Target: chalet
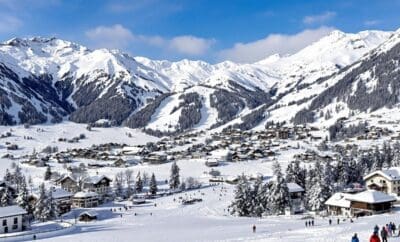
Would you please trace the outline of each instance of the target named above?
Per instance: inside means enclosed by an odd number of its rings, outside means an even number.
[[[80,189],[78,182],[72,177],[68,175],[67,176],[61,177],[56,183],[61,185],[61,188],[69,192],[74,193],[78,192]]]
[[[393,196],[388,195],[382,192],[373,190],[367,190],[362,192],[354,194],[336,193],[329,198],[325,203],[328,208],[328,213],[332,215],[357,216],[371,215],[381,213],[388,212],[391,210],[393,202],[397,201]]]
[[[95,220],[97,220],[98,216],[98,213],[95,211],[85,211],[81,213],[78,217],[79,221],[89,222]]]
[[[149,154],[143,158],[143,161],[152,164],[162,164],[167,162],[167,155],[163,152],[155,152],[150,154]]]
[[[351,214],[350,207],[351,203],[347,198],[350,194],[342,193],[339,192],[334,194],[325,202],[326,207],[327,205],[328,214],[336,216],[340,215],[349,217]]]
[[[99,199],[99,195],[95,192],[79,192],[75,194],[72,199],[72,205],[75,207],[88,208],[92,207],[96,207],[98,206],[100,202]]]
[[[72,200],[73,194],[61,188],[52,188],[52,195],[53,201],[54,201],[60,214],[63,214],[68,212],[71,210]]]
[[[13,232],[18,232],[24,230],[26,227],[26,222],[25,217],[27,213],[24,209],[18,206],[8,206],[4,207],[0,207],[0,224],[1,222],[0,230],[0,234],[8,233]]]
[[[300,186],[296,183],[287,183],[287,184],[289,191],[289,198],[291,206],[291,213],[294,214],[302,212],[304,209],[304,202],[303,204],[304,194],[305,190]]]
[[[350,206],[352,215],[358,216],[378,214],[379,213],[389,212],[391,210],[393,202],[397,199],[392,196],[388,195],[382,192],[373,190],[367,190],[360,193],[350,195],[347,199],[351,202]]]
[[[112,179],[111,179],[106,176],[103,175],[99,176],[92,176],[85,179],[83,185],[84,189],[93,192],[95,192],[101,196],[105,197],[104,196],[110,193],[111,189],[110,186]]]
[[[400,168],[396,167],[384,170],[375,171],[367,175],[363,178],[367,188],[372,189],[383,192],[387,194],[392,194],[398,196],[400,196]]]

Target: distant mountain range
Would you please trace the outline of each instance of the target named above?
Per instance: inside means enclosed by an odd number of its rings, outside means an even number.
[[[123,125],[133,128],[143,128],[148,132],[158,135],[168,134],[194,129],[220,129],[231,127],[244,129],[263,128],[269,120],[297,123],[320,123],[385,108],[391,108],[399,102],[400,86],[399,76],[400,64],[400,32],[366,31],[352,34],[334,31],[325,37],[292,55],[284,56],[274,55],[252,64],[239,64],[227,61],[213,65],[205,62],[184,60],[176,62],[152,60],[142,57],[133,57],[120,51],[104,49],[91,50],[83,46],[56,38],[35,38],[25,39],[15,38],[0,44],[0,125],[56,123],[67,119],[79,123],[91,123],[108,121],[114,125]]]

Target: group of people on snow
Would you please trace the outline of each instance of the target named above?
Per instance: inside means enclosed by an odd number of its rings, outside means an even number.
[[[378,225],[375,226],[374,229],[373,233],[370,238],[370,242],[386,242],[388,241],[388,237],[392,237],[396,236],[396,229],[398,230],[397,235],[399,238],[400,236],[400,224],[398,228],[396,228],[396,226],[393,222],[389,222],[391,223],[385,225],[380,229]],[[357,242],[358,242],[358,240],[354,241]],[[352,242],[354,242],[353,239]]]

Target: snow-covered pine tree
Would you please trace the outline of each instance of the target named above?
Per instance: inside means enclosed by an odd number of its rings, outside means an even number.
[[[157,194],[158,189],[157,184],[156,178],[154,173],[152,173],[152,174],[149,185],[149,192],[153,195]]]
[[[255,182],[253,188],[252,195],[253,193],[252,206],[252,215],[255,216],[260,217],[266,212],[267,208],[268,197],[267,196],[268,192],[267,191],[268,187],[266,183],[264,185],[262,177],[258,177]]]
[[[11,183],[13,182],[12,175],[9,170],[10,169],[6,169],[5,174],[3,180],[6,182]]]
[[[123,197],[124,196],[123,189],[124,174],[121,172],[117,172],[119,173],[116,173],[114,181],[115,190],[116,196],[121,197]]]
[[[306,201],[308,209],[312,211],[321,211],[325,206],[325,201],[331,196],[332,192],[330,186],[331,178],[328,176],[329,172],[327,166],[323,167],[318,159],[315,163],[314,171],[314,175],[311,179],[311,184],[310,188],[306,192]]]
[[[143,183],[140,172],[138,172],[136,177],[135,186],[135,190],[137,193],[141,193],[143,190]]]
[[[12,203],[12,199],[13,201],[12,195],[10,189],[7,188],[9,187],[6,187],[3,192],[0,199],[0,205],[1,207],[10,206]]]
[[[304,188],[305,186],[305,182],[306,170],[301,167],[300,165],[300,161],[296,159],[296,160],[290,162],[286,170],[286,182],[290,182],[295,183]]]
[[[285,208],[289,206],[289,190],[286,182],[281,171],[281,169],[280,164],[276,161],[275,161],[272,168],[273,172],[273,176],[271,185],[269,191],[268,196],[269,194],[268,204],[269,210],[270,208],[270,213],[275,214],[283,214],[285,210]]]
[[[179,172],[180,170],[176,162],[173,162],[173,164],[171,166],[170,174],[169,185],[171,189],[175,189],[179,188],[180,182],[180,176]]]
[[[48,194],[48,204],[47,202],[49,212],[48,219],[55,219],[58,217],[59,211],[58,213],[58,208],[56,204],[56,202],[53,198],[52,191],[51,188]]]
[[[28,213],[32,213],[32,209],[29,202],[28,197],[29,193],[28,192],[27,186],[24,176],[23,178],[21,181],[21,182],[17,198],[16,199],[16,203],[21,207],[25,209]]]
[[[49,201],[47,193],[43,182],[39,187],[39,196],[37,201],[35,205],[34,214],[35,219],[36,219],[43,222],[48,220],[50,217]]]
[[[44,180],[46,181],[51,179],[52,171],[51,172],[51,167],[49,166],[48,165],[44,174]]]
[[[238,184],[237,184],[235,189],[234,200],[230,206],[231,210],[231,214],[235,214],[239,216],[249,216],[251,213],[251,197],[252,199],[251,193],[251,189],[248,181],[245,175],[241,175],[238,180]]]

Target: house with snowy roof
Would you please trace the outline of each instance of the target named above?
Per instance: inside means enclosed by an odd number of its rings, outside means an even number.
[[[97,207],[100,203],[99,194],[98,194],[95,192],[79,192],[75,194],[72,199],[72,203],[74,207],[86,208]]]
[[[393,204],[396,200],[396,198],[385,193],[379,191],[373,190],[367,190],[362,192],[354,194],[340,193],[336,193],[331,196],[325,203],[328,209],[328,213],[332,215],[357,216],[372,215],[381,213],[390,212]]]
[[[10,206],[0,207],[0,234],[23,231],[21,230],[25,229],[25,216],[28,212],[22,208],[18,206],[14,205],[15,206]]]
[[[291,213],[294,214],[303,212],[304,208],[304,194],[305,190],[301,186],[296,183],[287,183],[288,188],[289,192],[289,198],[291,206]]]
[[[368,189],[372,189],[374,190],[383,192],[387,194],[398,196],[400,196],[400,167],[393,167],[388,169],[375,171],[365,176],[364,177],[363,179]]]

